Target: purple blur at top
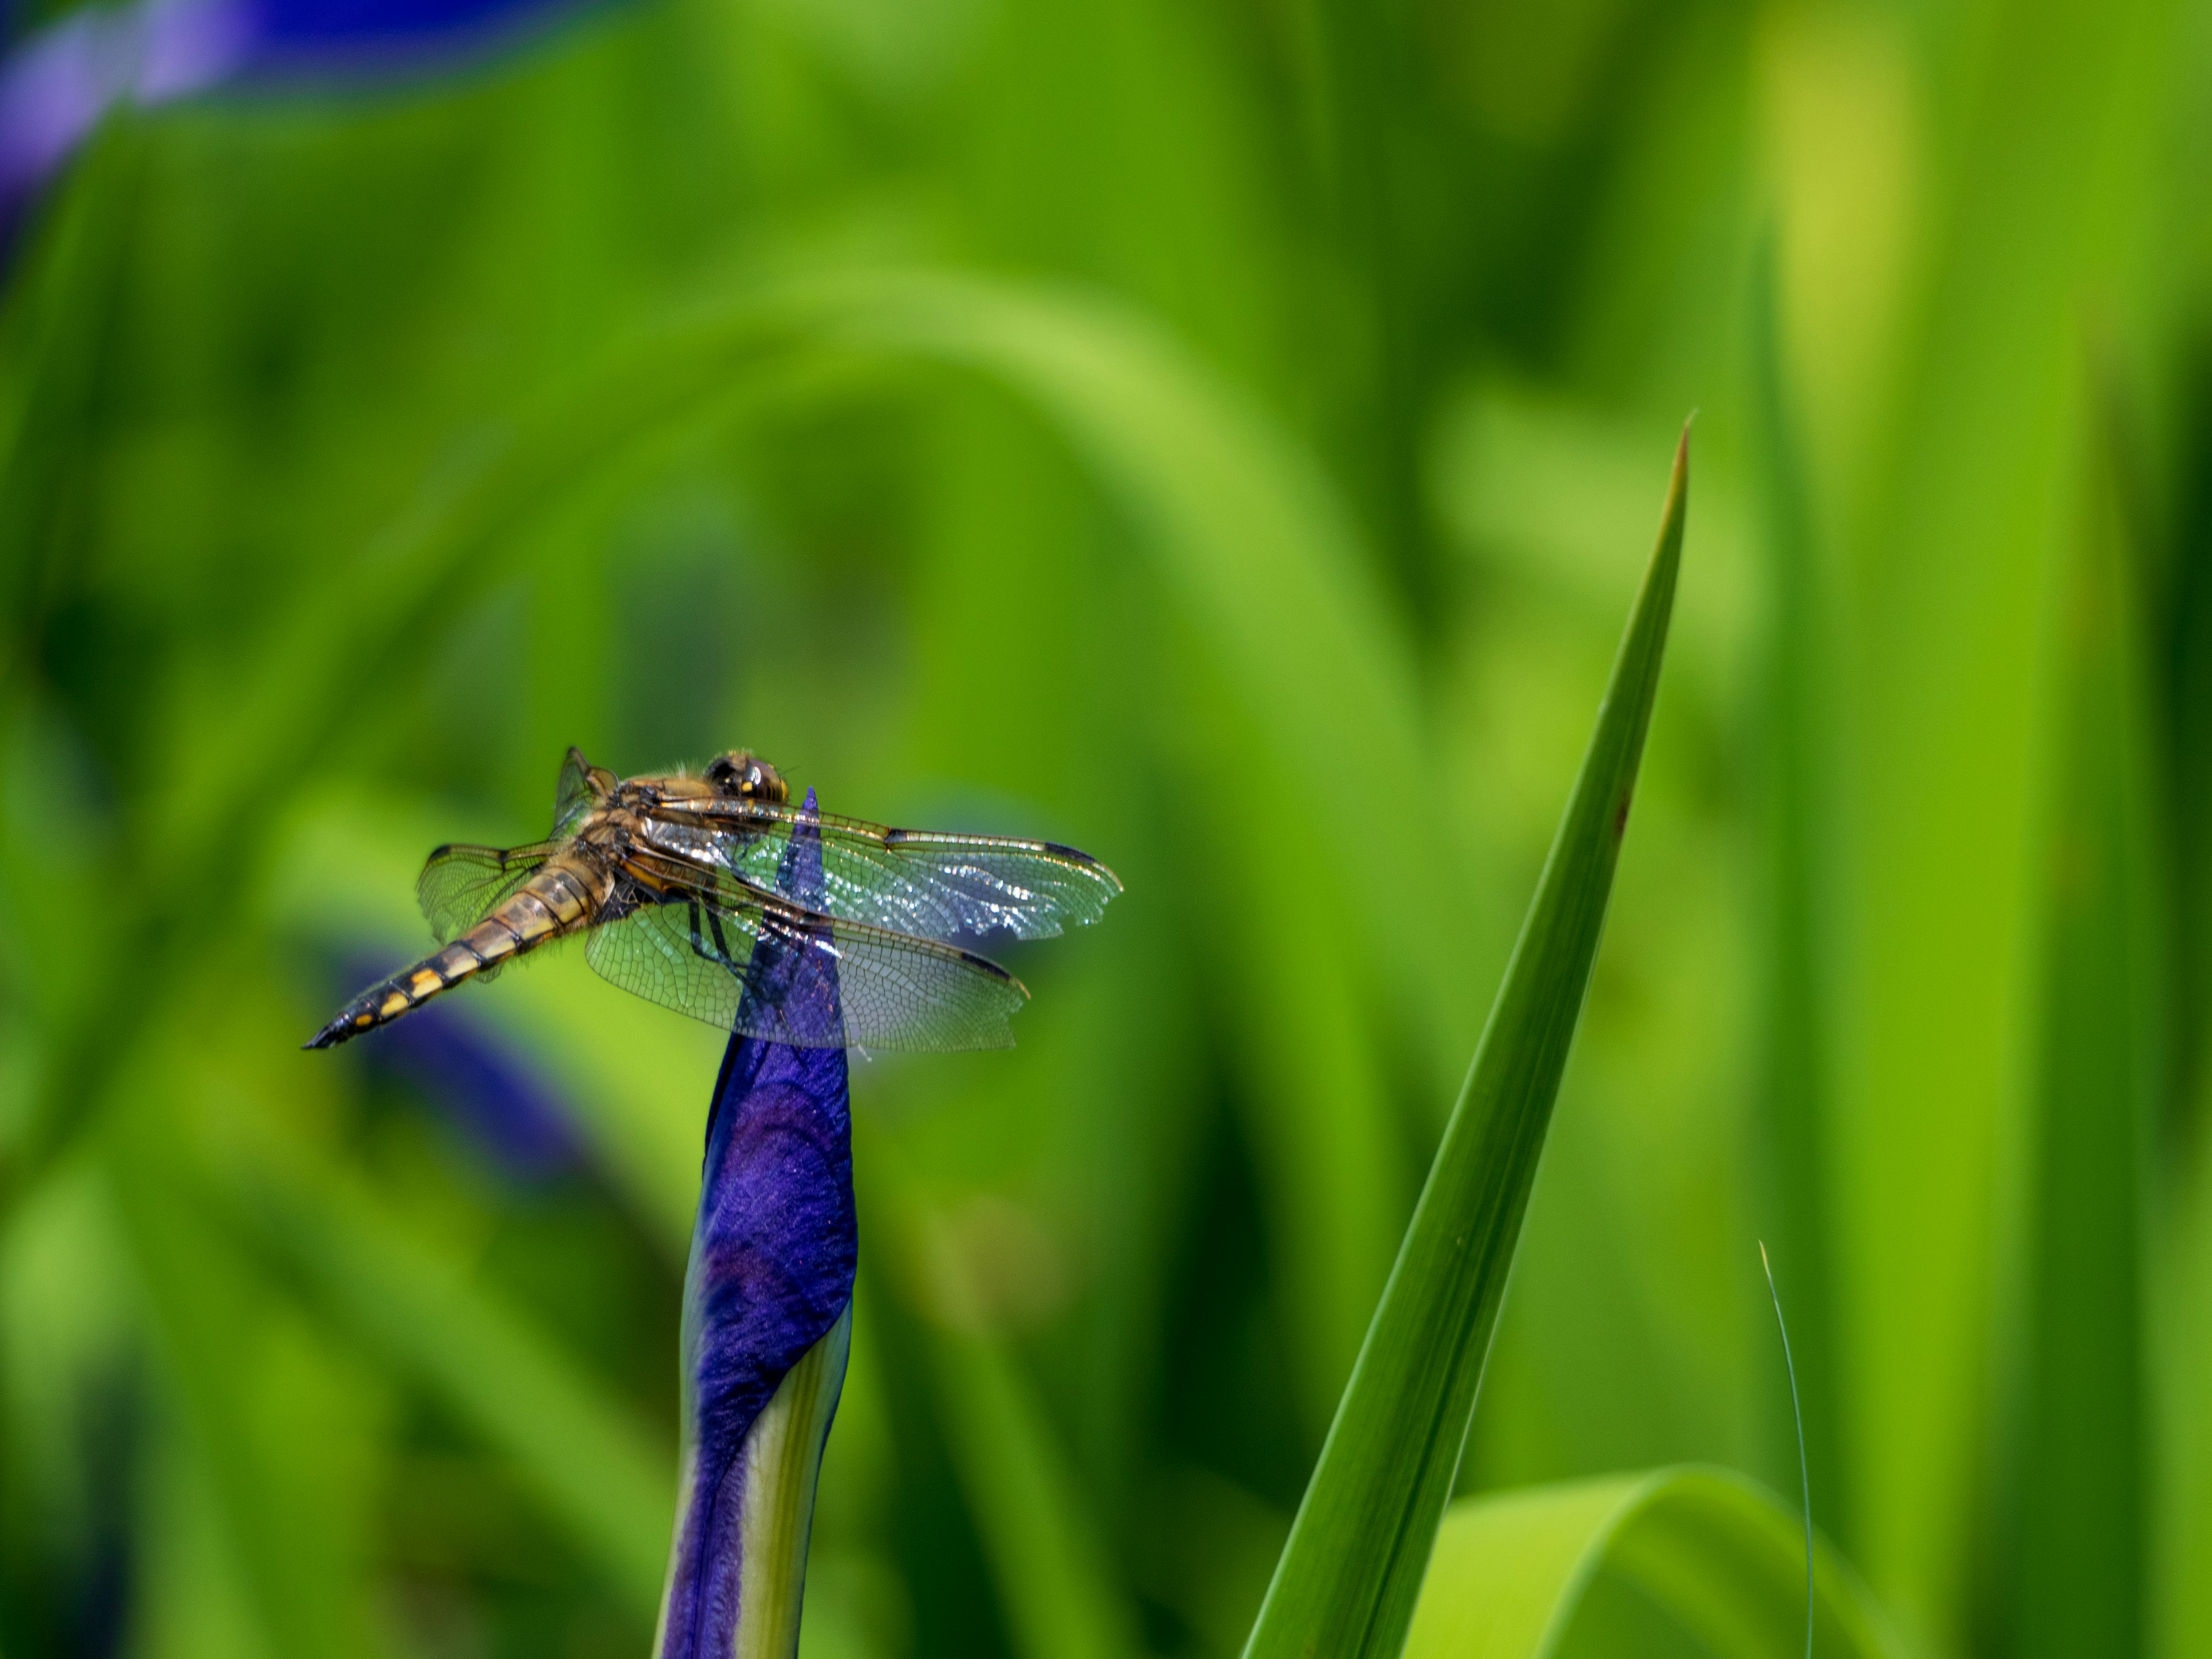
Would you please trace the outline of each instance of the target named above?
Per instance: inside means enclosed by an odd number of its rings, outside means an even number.
[[[210,8],[232,6],[249,18],[250,48],[241,58],[237,78],[247,83],[317,82],[436,72],[473,61],[556,19],[583,9],[584,0],[199,0]]]
[[[590,0],[133,0],[133,4],[84,6],[33,33],[0,62],[0,234],[12,229],[31,202],[112,108],[124,105],[150,107],[222,89],[313,90],[417,78],[467,66],[585,7]]]
[[[765,1471],[747,1468],[760,1445],[750,1431],[787,1374],[839,1325],[853,1295],[857,1255],[846,1051],[841,1047],[799,1047],[733,1036],[714,1093],[684,1308],[685,1474],[658,1652],[660,1659],[721,1659],[732,1652],[741,1622],[744,1587],[761,1577],[745,1572],[747,1550],[804,1551],[804,1540],[771,1537],[745,1520]],[[819,1036],[842,1031],[834,957],[828,951],[790,949],[765,934],[754,949],[745,996],[777,999],[793,1024],[820,1024]],[[810,789],[782,862],[783,890],[819,905],[823,889],[815,796]]]

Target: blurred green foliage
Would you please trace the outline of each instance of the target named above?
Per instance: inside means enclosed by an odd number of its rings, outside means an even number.
[[[1753,1239],[1768,1237],[1803,1365],[1818,1515],[1919,1652],[2212,1653],[2212,1209],[2203,1022],[2212,971],[2212,12],[2201,3],[1224,5],[964,0],[636,0],[468,79],[371,102],[228,102],[108,130],[31,227],[0,317],[0,1653],[175,1656],[620,1655],[645,1647],[673,1490],[676,1304],[717,1039],[553,959],[456,1000],[478,1032],[530,1062],[582,1131],[579,1168],[526,1179],[368,1048],[296,1053],[360,970],[413,951],[412,870],[435,842],[540,836],[565,744],[629,772],[750,744],[847,812],[1057,836],[1105,857],[1130,889],[1103,928],[1017,957],[1036,996],[1013,1051],[855,1069],[863,1253],[853,1370],[825,1468],[804,1639],[808,1659],[1234,1654],[1241,1646],[1395,1249],[1582,753],[1685,409],[1700,407],[1698,494],[1636,820],[1460,1481],[1480,1493],[1702,1460],[1796,1487],[1787,1395]],[[1629,1558],[1607,1559],[1565,1651],[1696,1652]]]

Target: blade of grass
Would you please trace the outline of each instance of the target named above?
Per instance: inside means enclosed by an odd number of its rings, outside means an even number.
[[[1989,13],[1989,27],[1960,31],[1961,85],[1977,88],[1944,143],[1922,243],[1929,251],[1897,395],[1881,411],[1881,483],[1846,514],[1861,578],[1854,738],[1855,933],[1850,1095],[1838,1113],[1838,1282],[1850,1287],[1837,1329],[1856,1558],[1916,1640],[1954,1649],[1967,1644],[1996,1296],[2002,1279],[2004,1151],[2027,1127],[2018,1060],[2034,1048],[2024,1017],[2034,1006],[2036,828],[2052,610],[2080,488],[2077,441],[2085,405],[2083,300],[2122,287],[2153,209],[2146,157],[2170,106],[2177,10],[2153,2],[2087,10],[2031,9]]]
[[[1809,1465],[1806,1455],[1802,1401],[1779,1289],[1774,1279],[1771,1258],[1762,1240],[1759,1245],[1761,1262],[1774,1311],[1790,1386],[1793,1421],[1796,1426],[1799,1455],[1800,1498],[1804,1526],[1807,1591],[1806,1659],[1812,1659],[1817,1598],[1815,1575],[1816,1544],[1810,1498]]]
[[[1769,1188],[1760,1227],[1788,1267],[1796,1368],[1806,1383],[1802,1445],[1819,1522],[1838,1535],[1848,1508],[1835,1370],[1835,1272],[1829,1150],[1832,1130],[1832,989],[1823,949],[1834,921],[1823,902],[1838,852],[1832,843],[1835,691],[1830,597],[1816,560],[1814,520],[1782,353],[1772,250],[1764,255],[1753,293],[1751,352],[1762,479],[1768,619],[1763,666],[1762,786],[1766,864],[1766,952],[1761,977],[1763,1037],[1759,1103],[1753,1129]],[[1766,1439],[1770,1471],[1780,1468],[1787,1428],[1777,1413]]]
[[[2021,1408],[2010,1454],[2005,1650],[2026,1658],[2091,1652],[2123,1659],[2146,1648],[2144,1350],[2141,1203],[2159,1085],[2155,939],[2144,773],[2147,744],[2124,538],[2110,454],[2093,459],[2088,518],[2063,617],[2067,672],[2048,873],[2041,1078],[2034,1116]]]
[[[1444,1519],[1405,1650],[1407,1659],[1543,1659],[1559,1651],[1585,1595],[1601,1571],[1616,1573],[1638,1586],[1701,1641],[1716,1659],[1765,1659],[1793,1650],[1803,1626],[1805,1569],[1797,1516],[1765,1490],[1728,1471],[1682,1468],[1498,1494],[1456,1504]],[[1865,1590],[1841,1559],[1822,1541],[1815,1553],[1815,1632],[1820,1653],[1875,1659],[1898,1652]]]
[[[1394,1659],[1401,1647],[1458,1460],[1600,935],[1656,687],[1677,576],[1687,502],[1687,428],[1678,448],[1656,551],[1628,625],[1589,750],[1473,1064],[1246,1650],[1246,1659],[1299,1659],[1319,1653],[1347,1659]]]

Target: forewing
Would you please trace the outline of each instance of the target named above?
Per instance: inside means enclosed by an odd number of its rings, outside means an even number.
[[[595,802],[605,787],[612,782],[612,775],[602,769],[593,768],[578,747],[570,746],[557,778],[554,825],[556,836],[569,831]]]
[[[417,883],[417,901],[438,941],[447,943],[466,930],[510,895],[544,863],[551,850],[551,842],[508,849],[453,843],[435,849],[426,862]]]
[[[1109,868],[1079,851],[1054,842],[892,828],[825,814],[819,818],[825,908],[830,915],[895,932],[939,939],[1008,933],[1021,939],[1056,936],[1067,926],[1097,921],[1122,886]],[[675,830],[671,843],[688,842],[686,855],[711,860],[755,884],[798,904],[802,898],[782,885],[781,858],[799,809],[765,802],[685,802],[655,812]]]
[[[698,892],[642,907],[591,932],[586,957],[596,971],[617,986],[720,1029],[794,1046],[942,1051],[1012,1046],[1008,1018],[1027,999],[1023,986],[997,965],[956,947],[811,912]]]

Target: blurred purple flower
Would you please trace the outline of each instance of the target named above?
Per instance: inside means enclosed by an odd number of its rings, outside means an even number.
[[[580,9],[582,0],[133,0],[133,4],[84,6],[33,33],[0,63],[0,234],[12,229],[33,198],[112,109],[119,106],[156,106],[222,88],[278,90],[365,83],[422,76],[471,63],[553,20]]]
[[[583,1146],[567,1108],[551,1086],[512,1046],[499,1042],[446,1000],[392,1027],[379,1043],[365,1046],[364,1061],[371,1070],[398,1079],[431,1103],[477,1145],[501,1173],[526,1183],[542,1182],[583,1164]],[[348,971],[348,982],[361,982],[384,970],[380,963]]]
[[[684,1327],[684,1456],[677,1523],[656,1649],[659,1659],[788,1659],[795,1651],[816,1475],[845,1371],[857,1251],[846,1052],[840,1047],[801,1048],[733,1036],[709,1108],[702,1192],[686,1280]],[[841,1032],[835,962],[823,951],[792,950],[765,939],[756,947],[746,996],[775,1000],[800,1036]],[[783,889],[819,904],[823,892],[820,841],[811,790],[783,860]]]

